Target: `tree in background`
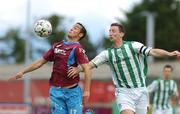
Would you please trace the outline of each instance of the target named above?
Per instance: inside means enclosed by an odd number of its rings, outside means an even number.
[[[146,18],[141,14],[145,11],[156,13],[155,22],[155,47],[160,48],[162,48],[170,51],[180,49],[180,36],[179,32],[180,24],[180,2],[177,2],[177,0],[143,0],[142,3],[138,4],[135,5],[133,9],[129,12],[125,12],[125,14],[127,18],[125,21],[118,19],[117,20],[125,26],[125,30],[126,32],[125,36],[125,40],[129,40],[129,41],[133,40],[134,41],[138,41],[143,43],[146,44]],[[109,44],[108,40],[107,38],[106,40],[104,36],[104,47],[106,48]]]
[[[87,57],[88,55],[89,60],[93,59],[96,55],[97,53],[97,49],[89,40],[89,36],[87,35],[86,37],[81,40],[80,41],[80,42],[86,51]]]
[[[52,44],[55,42],[57,42],[63,40],[66,34],[65,30],[64,29],[60,29],[58,28],[62,26],[62,23],[65,18],[62,16],[54,15],[52,15],[48,17],[48,19],[52,25],[52,31],[53,29],[52,33],[48,39],[49,43]]]
[[[12,33],[13,36],[11,37],[14,39],[15,43],[13,51],[11,56],[14,56],[16,60],[17,63],[21,63],[24,62],[25,58],[25,40],[20,37],[18,33],[19,32],[15,30],[14,32],[14,36]]]
[[[109,41],[108,37],[104,36],[103,40],[104,38],[103,43],[103,47],[106,49],[112,46],[112,42]]]
[[[142,12],[147,11],[156,13],[157,15],[155,18],[155,47],[160,48],[162,48],[170,51],[173,50],[180,49],[180,36],[179,32],[180,24],[180,9],[179,11],[180,5],[175,1],[177,0],[144,0],[142,3],[138,4],[133,8],[131,12],[127,12],[126,14],[127,20],[123,21],[119,20],[125,27],[126,32],[126,36],[127,40],[134,40],[139,41],[145,44],[146,36],[146,22],[145,17],[141,16]]]
[[[1,38],[1,41],[5,41],[6,42],[10,41],[14,43],[9,43],[11,44],[7,47],[9,48],[13,48],[11,49],[6,49],[8,50],[12,50],[11,53],[5,54],[4,52],[2,59],[5,58],[3,59],[8,61],[9,56],[10,57],[14,57],[16,62],[19,63],[20,63],[24,62],[25,56],[25,41],[24,39],[20,37],[19,32],[19,30],[17,29],[10,29],[6,34],[6,35]]]

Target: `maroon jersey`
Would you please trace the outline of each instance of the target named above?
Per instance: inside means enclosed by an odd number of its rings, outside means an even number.
[[[58,86],[62,87],[71,85],[79,82],[79,76],[75,77],[74,79],[72,78],[68,78],[67,75],[68,68],[72,66],[78,66],[78,64],[85,64],[89,62],[89,61],[86,55],[84,50],[81,45],[77,42],[69,42],[64,41],[54,44],[53,48],[49,49],[44,55],[43,57],[45,60],[53,62],[53,70],[51,74],[51,77],[49,81],[51,86]]]

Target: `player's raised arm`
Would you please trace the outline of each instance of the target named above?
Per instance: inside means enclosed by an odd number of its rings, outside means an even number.
[[[36,61],[31,64],[25,68],[21,70],[16,74],[11,76],[8,80],[9,81],[13,81],[23,77],[23,75],[27,73],[35,70],[39,68],[48,61],[46,61],[46,60],[42,58],[42,59]]]
[[[149,55],[156,57],[175,57],[179,58],[180,56],[180,52],[178,51],[169,52],[165,50],[161,49],[151,49],[149,53]]]

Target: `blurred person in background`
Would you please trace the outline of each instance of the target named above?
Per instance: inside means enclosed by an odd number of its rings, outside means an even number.
[[[151,47],[147,47],[142,44],[142,43],[134,41],[124,41],[123,38],[125,34],[125,31],[122,25],[117,23],[112,23],[109,30],[109,40],[113,43],[112,47],[108,48],[108,49],[103,51],[99,54],[92,60],[89,63],[92,69],[101,65],[103,64],[107,64],[110,68],[112,72],[112,79],[114,84],[116,88],[115,94],[116,96],[116,100],[119,110],[120,114],[147,114],[147,108],[149,104],[149,100],[148,93],[146,86],[146,78],[148,67],[147,62],[146,60],[147,56],[162,57],[180,57],[180,52],[178,51],[169,52],[162,49],[152,49]],[[75,76],[84,70],[80,67],[71,67],[69,70],[68,77],[71,78],[77,77]]]
[[[163,74],[162,78],[155,80],[147,87],[149,92],[152,93],[153,91],[153,114],[173,114],[173,111],[171,103],[171,98],[178,100],[179,95],[176,82],[170,78],[172,77],[171,76],[173,71],[173,67],[170,65],[165,65],[163,69]]]
[[[49,91],[50,95],[51,107],[52,114],[82,114],[82,102],[84,106],[88,101],[88,100],[90,93],[91,72],[89,64],[88,65],[89,61],[86,55],[84,50],[78,41],[85,37],[86,33],[86,30],[84,26],[80,23],[76,23],[68,32],[68,37],[67,41],[61,41],[54,44],[51,49],[48,50],[41,59],[36,61],[28,66],[24,69],[21,70],[16,74],[12,76],[7,80],[12,81],[13,81],[23,77],[23,75],[27,73],[35,70],[41,67],[46,63],[49,62],[47,61],[53,62],[53,67],[50,80],[49,81],[50,85],[50,89]],[[83,94],[81,89],[78,83],[79,81],[79,75],[75,78],[71,79],[67,77],[67,73],[69,68],[72,66],[78,66],[76,65],[80,65],[83,69],[85,73],[84,75],[85,77],[85,84]]]

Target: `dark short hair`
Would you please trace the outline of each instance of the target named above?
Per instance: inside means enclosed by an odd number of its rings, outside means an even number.
[[[168,65],[165,65],[163,69],[168,68],[172,69],[170,70],[173,71],[173,67],[171,65],[167,64]]]
[[[118,23],[112,23],[111,26],[117,26],[119,29],[119,31],[125,33],[124,27],[120,24]]]
[[[84,38],[86,36],[87,32],[86,27],[85,29],[84,25],[79,22],[76,23],[78,24],[82,27],[80,33],[83,33],[83,35],[80,39],[80,40]]]

